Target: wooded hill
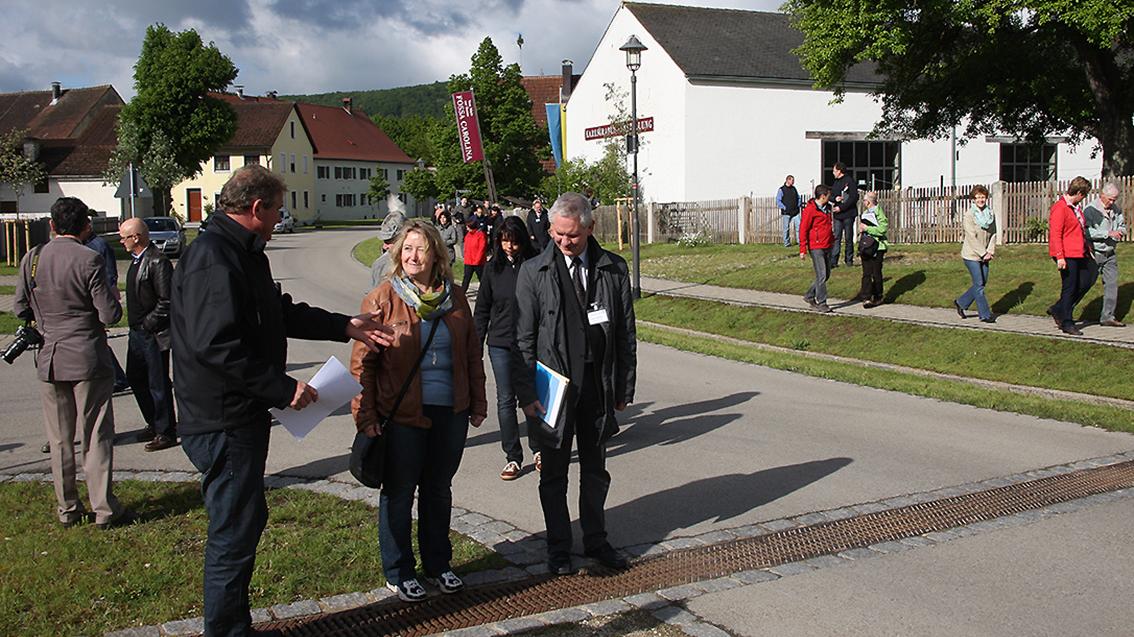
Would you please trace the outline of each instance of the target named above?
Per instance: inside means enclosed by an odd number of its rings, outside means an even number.
[[[443,106],[450,98],[444,82],[386,89],[338,92],[304,95],[280,95],[281,99],[333,106],[341,105],[343,97],[352,97],[353,106],[362,110],[371,116],[380,115],[400,117],[410,115],[419,115],[438,118],[444,115]]]

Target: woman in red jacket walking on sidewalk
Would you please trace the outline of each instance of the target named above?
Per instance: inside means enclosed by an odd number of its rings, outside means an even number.
[[[831,262],[829,261],[830,251],[834,241],[833,225],[828,205],[831,189],[825,185],[817,185],[814,192],[814,197],[803,210],[799,232],[800,259],[805,260],[810,254],[815,274],[815,279],[803,298],[814,310],[826,313],[832,311],[827,304],[827,292],[826,283],[830,276]]]
[[[1093,284],[1095,273],[1090,245],[1085,238],[1083,212],[1080,204],[1091,190],[1090,182],[1081,176],[1071,180],[1066,191],[1051,207],[1049,215],[1049,254],[1056,264],[1061,278],[1061,293],[1058,301],[1046,311],[1064,333],[1078,336],[1083,334],[1076,326],[1072,317],[1074,308]]]
[[[483,266],[486,260],[487,246],[487,235],[480,227],[480,223],[475,215],[469,218],[467,222],[468,230],[464,238],[463,257],[463,265],[464,271],[462,279],[461,288],[467,292],[473,273],[476,272],[478,283],[483,278]]]

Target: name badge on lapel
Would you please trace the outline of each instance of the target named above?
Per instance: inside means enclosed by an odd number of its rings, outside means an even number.
[[[587,313],[587,316],[589,325],[598,325],[609,322],[608,314],[606,309],[596,304],[592,304]]]

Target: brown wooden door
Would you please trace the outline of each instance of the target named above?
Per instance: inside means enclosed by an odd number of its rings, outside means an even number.
[[[187,189],[187,195],[188,221],[193,222],[200,222],[202,219],[202,197],[200,189]]]

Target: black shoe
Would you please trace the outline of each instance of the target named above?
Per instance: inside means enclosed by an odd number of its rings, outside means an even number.
[[[155,439],[156,435],[156,432],[154,428],[150,426],[146,426],[146,427],[134,437],[137,442],[149,442]]]
[[[565,554],[557,554],[549,556],[547,565],[549,573],[556,576],[570,575],[574,572],[569,555]]]
[[[128,384],[115,384],[112,391],[114,395],[117,395],[127,393],[131,391],[131,386]]]
[[[100,530],[105,531],[117,527],[129,525],[136,520],[136,515],[131,509],[125,509],[113,518],[105,522],[101,523],[96,522],[95,526]]]
[[[956,300],[953,304],[960,319],[964,319],[968,318],[964,310]]]
[[[994,317],[989,317],[987,318],[981,318],[980,321],[984,323],[996,323],[996,318]]]
[[[597,549],[585,551],[586,556],[596,561],[605,567],[616,570],[625,570],[629,568],[629,563],[627,559],[620,554],[609,544],[606,544]]]
[[[830,269],[836,269],[839,267],[838,262],[830,264],[829,270]]]
[[[1083,332],[1077,328],[1074,324],[1068,324],[1068,325],[1061,327],[1061,331],[1066,334],[1071,335],[1078,336],[1082,336]]]
[[[832,309],[825,303],[817,303],[812,305],[812,307],[816,312],[823,313],[831,313]]]
[[[144,446],[145,451],[152,452],[166,449],[177,446],[178,444],[176,437],[168,436],[160,433]]]
[[[41,452],[46,454],[50,453],[50,443],[45,443],[40,448]]]
[[[1055,314],[1054,306],[1047,308],[1046,313],[1048,315],[1052,318],[1055,324],[1056,328],[1062,329],[1061,319]]]

